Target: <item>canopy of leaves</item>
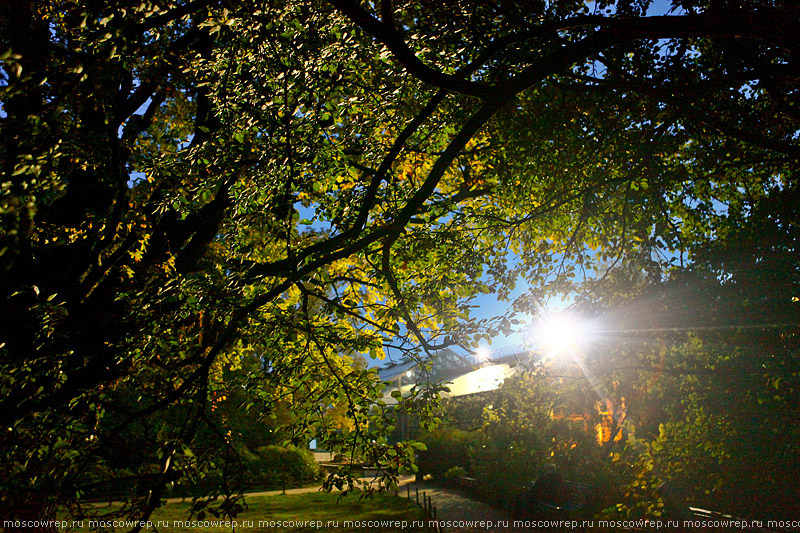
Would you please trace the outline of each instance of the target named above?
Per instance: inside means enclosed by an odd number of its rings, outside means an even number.
[[[3,457],[0,497],[8,508],[78,502],[98,487],[136,480],[130,515],[149,516],[169,482],[202,474],[210,460],[192,451],[200,435],[214,436],[221,449],[232,448],[211,401],[229,393],[255,414],[278,419],[297,443],[318,434],[330,447],[390,464],[414,454],[410,446],[388,444],[392,410],[381,403],[377,373],[353,363],[354,353],[381,358],[387,350],[423,359],[442,346],[468,348],[479,339],[510,327],[509,317],[477,320],[470,311],[474,295],[492,291],[505,299],[520,279],[531,287],[513,308],[532,312],[550,294],[582,287],[596,291],[612,265],[658,278],[669,265],[702,259],[701,252],[736,216],[754,218],[776,198],[796,196],[798,12],[791,2],[679,2],[671,15],[647,15],[648,2],[391,2],[126,1],[113,3],[62,1],[5,2],[0,9],[0,173],[0,375]],[[436,394],[422,389],[399,406],[429,418],[422,406]],[[119,452],[136,435],[136,458]],[[797,226],[781,220],[790,236]]]

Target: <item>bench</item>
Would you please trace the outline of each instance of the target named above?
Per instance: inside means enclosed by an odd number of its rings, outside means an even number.
[[[548,483],[544,488],[538,479],[528,490],[518,498],[515,507],[515,516],[519,518],[542,518],[565,519],[584,515],[590,512],[596,499],[593,485],[571,481],[559,480]]]
[[[478,479],[464,476],[456,476],[453,481],[454,486],[458,489],[471,492],[475,492],[479,486]]]

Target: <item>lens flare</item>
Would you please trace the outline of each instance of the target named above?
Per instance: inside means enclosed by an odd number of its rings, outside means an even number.
[[[588,331],[584,322],[566,313],[548,316],[540,320],[531,331],[530,342],[550,358],[565,352],[574,352],[579,351],[586,340]]]
[[[489,360],[491,355],[491,352],[488,347],[482,346],[476,350],[475,354],[479,362],[483,363]]]

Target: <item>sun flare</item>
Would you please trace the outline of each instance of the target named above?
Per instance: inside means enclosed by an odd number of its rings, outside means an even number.
[[[554,356],[566,352],[573,352],[578,350],[586,340],[588,331],[585,323],[577,318],[566,313],[544,317],[535,325],[530,334],[530,339],[533,345],[537,347],[549,356]]]

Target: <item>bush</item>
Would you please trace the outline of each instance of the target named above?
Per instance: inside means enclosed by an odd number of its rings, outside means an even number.
[[[445,479],[451,481],[455,478],[462,477],[466,476],[466,470],[459,466],[453,466],[444,473]]]
[[[319,467],[310,451],[291,446],[284,447],[273,445],[242,451],[241,456],[244,463],[246,484],[252,486],[267,486],[278,487],[284,484],[299,484],[305,481],[318,479],[320,472]]]
[[[443,427],[419,437],[426,445],[428,449],[419,455],[419,474],[423,476],[429,473],[436,481],[444,481],[447,472],[456,466],[466,473],[471,473],[472,469],[470,460],[471,454],[470,450],[475,446],[480,435],[475,432],[470,432],[450,427]]]

